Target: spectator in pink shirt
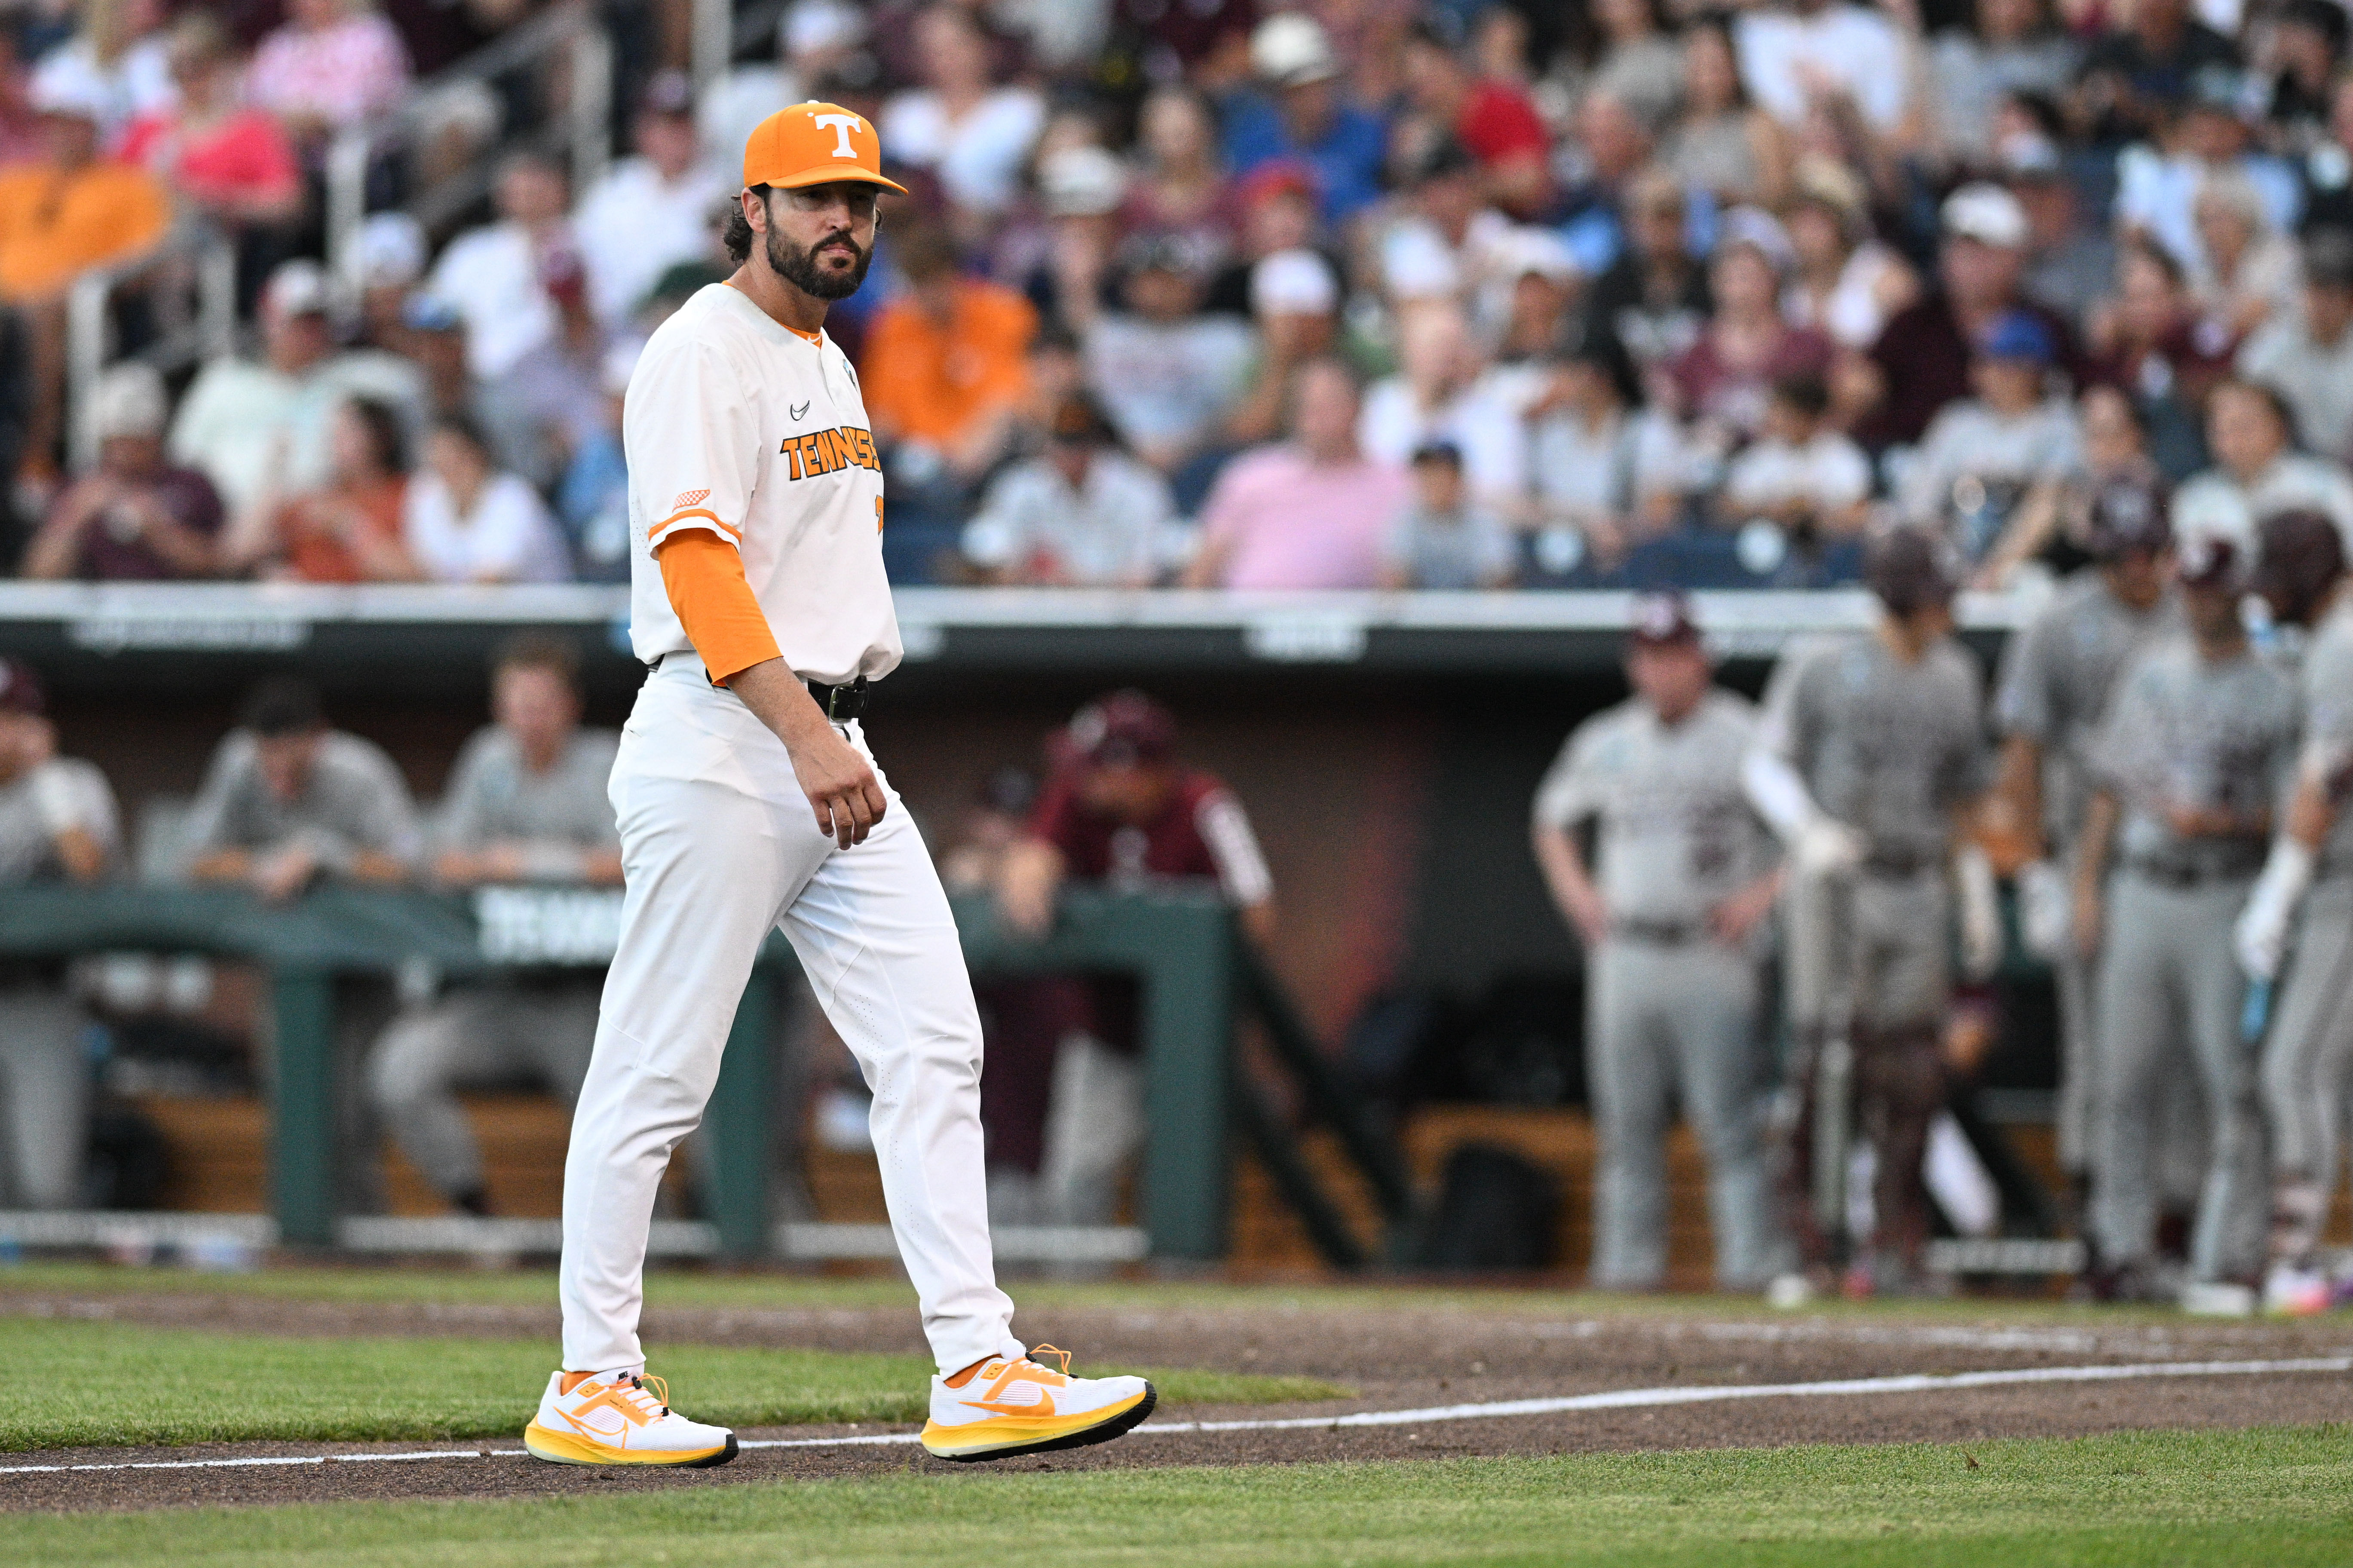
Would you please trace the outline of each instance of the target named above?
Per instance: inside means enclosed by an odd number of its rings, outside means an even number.
[[[256,55],[248,88],[253,102],[276,114],[298,140],[309,145],[394,105],[407,84],[409,69],[406,50],[395,27],[364,0],[289,0],[289,22],[265,38]]]
[[[1320,357],[1303,363],[1293,382],[1293,441],[1249,452],[1227,468],[1204,505],[1204,542],[1184,581],[1187,586],[1252,590],[1366,589],[1378,585],[1384,531],[1409,497],[1404,471],[1365,458],[1356,444],[1359,391],[1349,369],[1337,359]]]
[[[227,34],[208,14],[189,11],[174,25],[168,43],[171,75],[181,94],[176,106],[135,120],[127,132],[120,154],[123,161],[144,165],[167,185],[231,225],[273,225],[296,216],[301,203],[301,174],[292,146],[275,118],[241,101],[238,63]]]

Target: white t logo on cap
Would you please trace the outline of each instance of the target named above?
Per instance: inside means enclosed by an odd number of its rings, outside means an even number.
[[[813,123],[820,127],[834,127],[838,137],[835,156],[844,160],[854,160],[857,154],[849,140],[850,131],[863,128],[858,116],[847,114],[829,114],[814,117]]]

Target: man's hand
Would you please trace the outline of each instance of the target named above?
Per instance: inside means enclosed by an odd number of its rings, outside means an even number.
[[[864,841],[886,813],[887,800],[871,766],[818,707],[800,679],[779,659],[769,659],[732,676],[728,686],[784,743],[799,786],[811,807],[819,830],[832,837],[841,850]]]
[[[1800,873],[1814,877],[1845,875],[1860,868],[1868,851],[1868,843],[1858,830],[1829,816],[1818,815],[1805,824],[1792,847],[1791,860]]]
[[[1588,879],[1557,889],[1557,898],[1564,913],[1577,931],[1581,939],[1588,948],[1599,945],[1609,938],[1612,923],[1607,903],[1596,887]]]
[[[298,843],[255,861],[252,871],[254,888],[265,900],[275,903],[286,902],[300,896],[321,868],[316,853],[306,844]]]
[[[1782,879],[1778,872],[1756,879],[1718,902],[1709,913],[1709,925],[1713,937],[1724,945],[1736,948],[1744,945],[1757,924],[1769,913],[1780,893]]]
[[[2097,960],[2102,942],[2103,899],[2098,882],[2086,879],[2079,879],[2074,889],[2072,931],[2078,957],[2087,963]]]
[[[1032,939],[1041,939],[1050,931],[1064,868],[1061,855],[1050,843],[1026,837],[1010,847],[1000,867],[996,901],[1000,918],[1018,933]]]

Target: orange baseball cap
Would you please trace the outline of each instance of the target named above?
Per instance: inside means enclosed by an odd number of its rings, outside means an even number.
[[[836,104],[812,100],[772,113],[754,129],[745,145],[743,171],[744,187],[765,184],[779,188],[797,188],[839,181],[860,181],[905,195],[904,187],[881,174],[879,136],[871,121]]]

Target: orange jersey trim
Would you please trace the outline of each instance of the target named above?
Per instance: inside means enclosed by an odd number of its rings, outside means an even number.
[[[746,668],[782,657],[775,637],[746,580],[740,553],[723,541],[698,530],[673,536],[656,552],[667,595],[696,652],[702,658],[712,683],[723,686]]]
[[[649,530],[649,542],[659,539],[663,532],[677,523],[688,518],[698,518],[708,521],[739,542],[744,534],[740,528],[727,522],[707,509],[697,507],[688,507],[678,511]]]

